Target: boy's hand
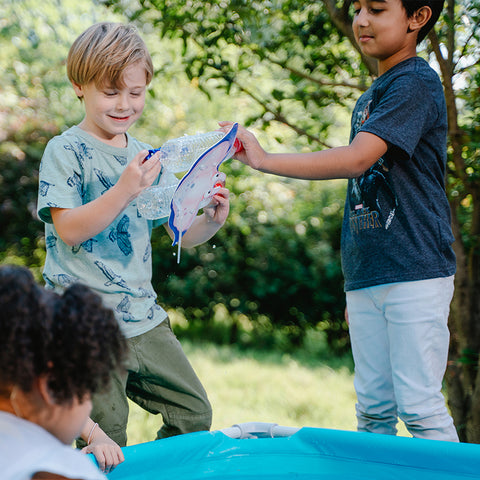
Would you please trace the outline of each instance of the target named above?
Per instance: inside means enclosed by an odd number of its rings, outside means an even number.
[[[90,444],[82,449],[82,453],[92,453],[95,457],[101,471],[105,473],[111,472],[116,466],[124,461],[124,455],[119,445],[108,436],[99,428],[97,428]]]
[[[243,146],[243,148],[232,157],[235,158],[257,170],[261,169],[261,166],[267,154],[261,146],[256,138],[250,131],[239,125],[238,128],[236,137],[239,139]],[[219,124],[223,132],[227,133],[230,129],[234,122],[228,121],[220,121]]]
[[[210,239],[224,224],[229,214],[229,190],[222,186],[218,191],[211,199],[210,203],[203,208],[203,214],[196,217],[190,227],[182,237],[182,248],[190,248],[201,244]],[[174,239],[174,234],[168,223],[164,223],[165,228],[172,240]]]
[[[216,194],[212,197],[211,201],[207,206],[202,207],[208,223],[213,222],[223,226],[228,216],[229,212],[229,195],[230,193],[228,189],[224,187],[221,187]]]
[[[162,166],[159,160],[159,152],[154,153],[147,161],[145,158],[148,154],[148,150],[142,150],[136,155],[125,169],[117,182],[118,188],[122,188],[127,193],[128,193],[131,200],[137,197],[144,188],[151,186],[160,173]]]
[[[109,226],[117,217],[139,194],[144,188],[150,186],[161,172],[161,164],[158,159],[158,153],[144,162],[149,150],[142,150],[129,163],[115,185],[107,190],[104,194],[85,204],[74,208],[50,208],[53,222],[58,233],[64,242],[71,246],[78,245],[95,236]]]

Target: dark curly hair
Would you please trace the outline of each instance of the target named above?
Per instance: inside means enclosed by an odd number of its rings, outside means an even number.
[[[49,314],[41,288],[35,283],[32,275],[28,269],[22,267],[8,266],[1,266],[0,271],[0,387],[2,391],[14,385],[18,385],[22,390],[29,391],[35,378],[45,371],[48,360],[48,355],[45,347],[50,341],[50,333],[45,327],[45,319]]]
[[[76,398],[82,400],[86,396],[102,390],[108,386],[111,371],[116,368],[122,368],[127,349],[125,340],[111,310],[103,306],[101,298],[86,286],[79,284],[72,285],[61,295],[48,291],[37,285],[30,271],[24,267],[0,265],[0,393],[8,392],[11,387],[15,385],[27,392],[31,390],[35,378],[46,374],[51,395],[59,403],[69,403]]]

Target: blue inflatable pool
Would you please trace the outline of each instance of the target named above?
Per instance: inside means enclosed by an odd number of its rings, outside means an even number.
[[[242,425],[219,431],[194,433],[152,442],[124,447],[125,462],[108,475],[109,480],[135,480],[186,479],[190,480],[221,479],[266,479],[285,480],[290,479],[427,480],[445,480],[480,479],[480,445],[455,443],[315,428],[290,429],[269,424],[251,424],[247,430]],[[236,428],[241,434],[235,434]]]

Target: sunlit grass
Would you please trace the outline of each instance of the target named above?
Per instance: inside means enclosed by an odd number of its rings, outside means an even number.
[[[302,366],[294,357],[282,355],[260,358],[251,354],[242,355],[238,353],[229,358],[217,358],[225,356],[213,352],[208,355],[195,358],[191,357],[196,369],[206,386],[214,409],[214,429],[227,427],[234,423],[253,421],[273,422],[281,425],[296,426],[333,426],[336,417],[342,417],[342,409],[353,411],[355,398],[351,388],[351,373],[346,366],[336,372],[324,364],[313,367]],[[338,428],[354,428],[353,423],[345,416]]]
[[[353,385],[352,361],[347,355],[344,359],[321,360],[309,359],[308,364],[293,355],[285,355],[269,352],[245,352],[229,347],[220,347],[208,344],[194,344],[182,342],[186,353],[207,391],[213,408],[213,430],[225,428],[237,423],[250,422],[270,422],[286,426],[300,427],[304,426],[352,430],[356,429],[355,408],[356,399]],[[131,411],[128,429],[128,444],[134,444],[153,440],[162,423],[161,418],[150,414],[131,402]],[[403,425],[400,434],[406,434]]]

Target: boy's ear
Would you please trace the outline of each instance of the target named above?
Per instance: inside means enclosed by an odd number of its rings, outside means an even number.
[[[77,84],[78,83],[71,81],[73,82],[71,82],[76,95],[78,98],[82,98],[83,96],[83,89],[81,85]]]
[[[413,32],[414,31],[418,31],[425,26],[432,16],[432,12],[431,8],[427,6],[424,6],[417,9],[409,20],[409,31]]]

